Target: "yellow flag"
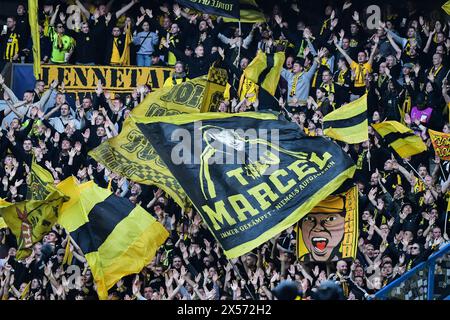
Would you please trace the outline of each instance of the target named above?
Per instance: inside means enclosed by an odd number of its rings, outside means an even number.
[[[391,146],[393,150],[397,152],[399,156],[403,158],[407,158],[417,154],[419,154],[427,150],[427,148],[421,137],[415,135],[411,129],[396,121],[386,121],[376,124],[372,124],[372,127],[383,137],[387,144]]]
[[[32,44],[33,60],[33,69],[34,75],[36,80],[40,78],[41,67],[40,46],[40,38],[38,22],[38,0],[28,0],[28,15],[30,27],[32,41],[33,45]]]
[[[247,67],[244,72],[245,77],[250,80],[254,83],[260,86],[273,96],[275,93],[278,84],[285,59],[285,52],[277,52],[274,54],[267,54],[259,50],[256,56]]]
[[[227,84],[228,77],[227,70],[222,68],[211,67],[208,73],[206,86],[205,90],[206,94],[210,92],[215,94],[208,94],[204,95],[204,96],[200,110],[201,113],[208,112],[218,112],[219,101],[223,100],[223,94],[225,90]]]
[[[43,236],[49,232],[57,220],[60,206],[66,199],[62,193],[55,189],[43,200],[27,200],[16,203],[12,203],[8,206],[2,208],[1,213],[7,225],[18,240],[18,249],[16,257],[20,261],[29,255],[34,244],[42,240]]]
[[[432,143],[435,150],[436,155],[438,155],[441,160],[450,160],[450,134],[448,134],[428,129],[428,132]]]
[[[126,29],[125,41],[124,46],[124,50],[120,59],[120,65],[123,66],[129,66],[131,62],[130,61],[130,45],[132,41],[131,29]]]
[[[363,95],[362,97],[349,103],[326,115],[323,119],[323,128],[324,134],[336,140],[343,141],[350,144],[357,144],[368,140],[368,128],[367,105],[367,95]]]
[[[442,9],[448,14],[446,15],[450,15],[450,1],[447,1],[442,7]]]
[[[154,258],[158,249],[165,241],[170,233],[150,214],[140,206],[134,204],[126,198],[118,197],[106,189],[98,187],[93,181],[81,184],[77,183],[75,179],[71,177],[58,184],[57,188],[66,195],[70,196],[70,200],[61,208],[58,223],[66,229],[75,243],[80,247],[92,271],[93,277],[96,283],[99,298],[103,300],[108,298],[108,290],[119,280],[126,275],[138,273]]]
[[[54,189],[53,183],[54,181],[53,177],[50,172],[45,169],[38,164],[33,160],[31,167],[30,173],[27,177],[27,184],[28,186],[26,198],[28,200],[32,199],[37,200],[41,200],[45,199],[48,194]]]

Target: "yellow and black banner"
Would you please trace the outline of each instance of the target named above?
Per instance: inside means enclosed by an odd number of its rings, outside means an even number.
[[[357,187],[353,187],[345,193],[335,195],[331,195],[322,201],[300,220],[297,226],[297,256],[300,261],[305,262],[321,262],[334,261],[347,258],[355,258],[356,255],[359,231],[358,226],[358,191]]]
[[[435,152],[438,157],[443,160],[450,160],[450,134],[448,134],[428,129],[428,132],[430,136]]]
[[[239,17],[224,17],[224,22],[236,22],[249,23],[266,22],[265,16],[256,3],[255,0],[239,0]],[[208,1],[210,0],[205,0]]]
[[[165,87],[148,94],[144,101],[132,111],[130,115],[125,121],[121,133],[117,136],[104,142],[88,154],[110,170],[139,183],[157,186],[166,192],[181,206],[186,205],[187,201],[185,193],[152,146],[137,127],[136,123],[163,116],[187,113],[198,113],[201,109],[208,110],[217,110],[223,95],[226,81],[219,78],[227,75],[219,71],[216,73],[210,72],[213,77],[209,86],[210,80],[206,77],[199,77],[171,87]]]
[[[414,155],[419,154],[427,150],[427,148],[421,137],[415,135],[411,129],[396,121],[386,121],[376,124],[372,124],[372,127],[383,137],[385,142],[402,158],[408,158]]]
[[[126,275],[138,273],[154,258],[158,249],[165,241],[169,235],[168,231],[149,213],[141,207],[134,204],[126,198],[118,197],[108,190],[99,187],[92,181],[82,184],[78,184],[74,177],[70,177],[60,183],[57,187],[60,191],[69,196],[70,200],[63,205],[58,223],[66,229],[75,243],[79,246],[85,256],[90,267],[97,287],[97,291],[100,299],[108,299],[108,290],[119,280]]]
[[[240,15],[239,0],[176,0],[180,5],[185,6],[204,13],[220,16],[239,19]]]
[[[26,199],[29,200],[33,199],[36,200],[44,200],[47,196],[53,189],[53,181],[54,183],[53,177],[50,172],[43,168],[33,160],[31,167],[30,173],[27,177],[27,186],[28,186],[27,190]]]
[[[11,230],[16,237],[18,242],[18,250],[16,254],[16,259],[21,260],[27,257],[31,254],[32,248],[35,243],[41,241],[44,235],[48,233],[56,222],[58,217],[59,210],[62,204],[67,198],[57,190],[55,189],[47,195],[45,199],[41,200],[30,200],[14,203],[10,203],[3,201],[0,202],[0,212],[6,224]]]
[[[338,188],[347,179],[353,176],[355,167],[352,161],[338,145],[321,137],[309,137],[302,134],[294,123],[278,119],[275,114],[247,112],[239,114],[212,113],[181,115],[149,119],[144,123],[137,124],[176,178],[229,258],[235,258],[248,252],[294,224],[319,203]]]
[[[367,94],[360,98],[349,103],[343,106],[323,117],[323,133],[331,138],[351,144],[361,143],[368,140],[368,128],[367,105]]]
[[[54,80],[65,83],[65,89],[67,93],[77,93],[89,94],[96,90],[98,80],[101,80],[104,89],[116,93],[130,93],[140,85],[148,85],[154,89],[162,87],[165,81],[174,69],[166,67],[137,67],[99,66],[61,65],[41,65],[41,76],[44,82],[49,85]]]

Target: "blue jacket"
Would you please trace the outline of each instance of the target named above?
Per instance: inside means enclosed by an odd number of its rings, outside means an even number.
[[[290,91],[294,81],[294,75],[291,71],[284,69],[282,70],[281,75],[288,83],[288,92],[287,90],[288,97],[288,101],[295,97],[299,103],[306,103],[308,98],[311,85],[311,81],[316,70],[317,70],[318,64],[314,59],[314,63],[308,72],[304,72],[299,78],[297,83],[295,92],[295,96],[291,98],[289,96]]]
[[[157,34],[153,32],[147,32],[143,31],[138,33],[133,37],[133,43],[137,46],[137,54],[144,54],[149,55],[153,53],[155,49],[155,47],[158,43],[159,39],[158,34]]]

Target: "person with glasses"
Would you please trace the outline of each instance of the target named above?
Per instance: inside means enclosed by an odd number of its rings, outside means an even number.
[[[409,249],[407,253],[405,254],[404,258],[400,256],[400,266],[405,266],[407,272],[408,271],[409,271],[420,263],[426,260],[428,257],[432,252],[431,248],[425,249],[424,249],[422,245],[418,242],[414,242],[408,249]]]
[[[59,9],[59,5],[58,5],[50,21],[49,33],[50,39],[52,43],[52,50],[51,55],[50,62],[56,64],[60,64],[67,63],[73,51],[75,46],[75,42],[73,38],[65,34],[65,29],[64,25],[65,21],[65,16],[62,12],[59,16],[59,22],[55,24],[56,19]]]

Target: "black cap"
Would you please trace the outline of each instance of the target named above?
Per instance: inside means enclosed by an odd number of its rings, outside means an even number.
[[[301,64],[299,65],[304,66],[305,60],[306,59],[302,58],[299,57],[295,59],[294,63]]]
[[[312,289],[311,297],[315,300],[345,300],[345,296],[344,296],[342,288],[335,282],[330,280],[325,280],[327,281],[322,282],[319,288],[316,288]]]
[[[284,280],[274,289],[272,290],[273,294],[277,297],[278,300],[295,300],[297,297],[302,295],[302,293],[295,282],[290,280]]]

